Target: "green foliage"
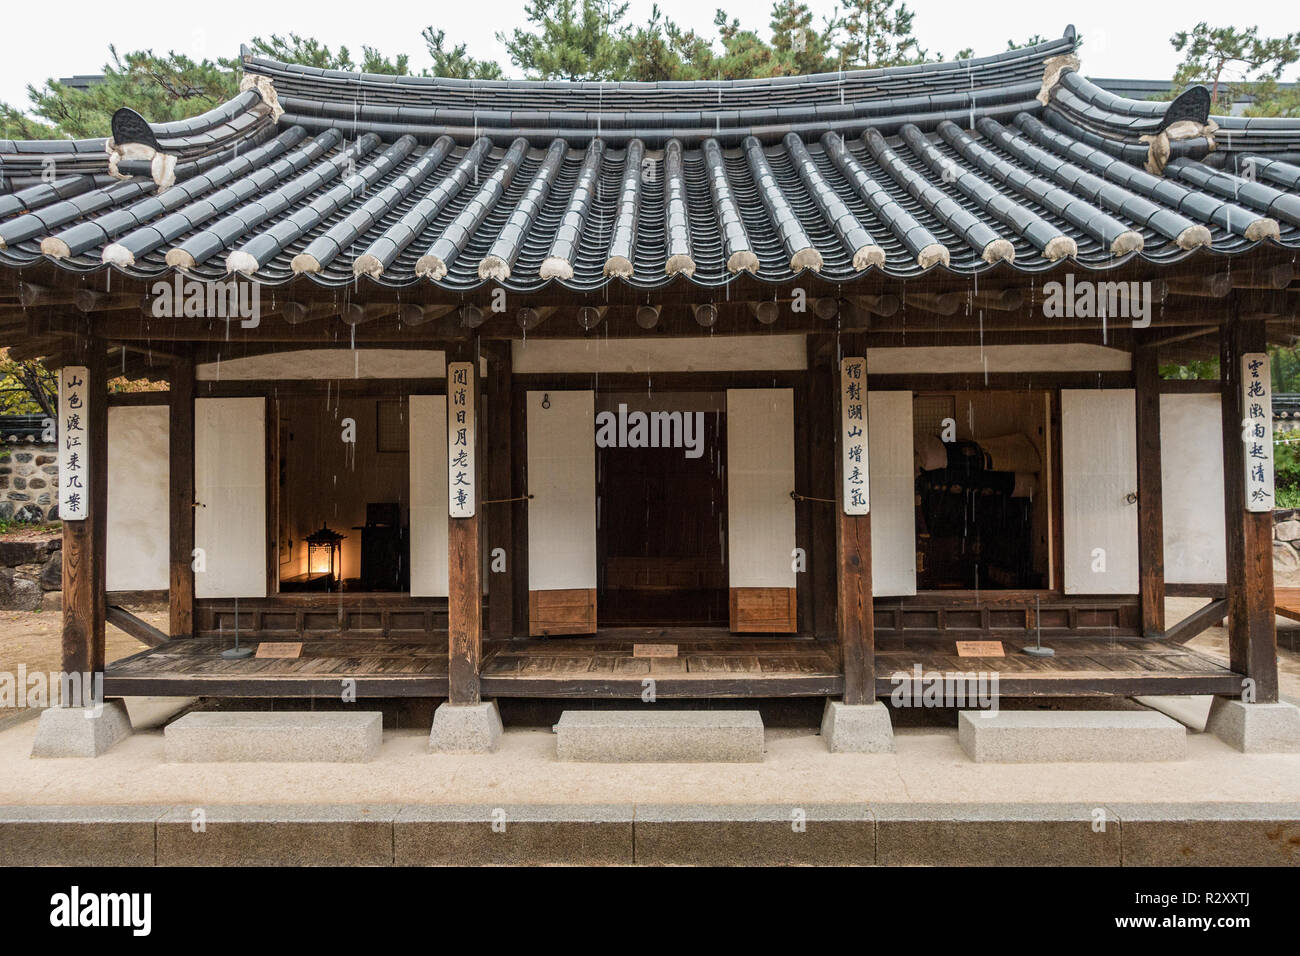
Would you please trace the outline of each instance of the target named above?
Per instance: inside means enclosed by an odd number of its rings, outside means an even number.
[[[919,63],[930,57],[913,33],[913,13],[903,0],[847,0],[844,8],[818,25],[804,0],[775,0],[770,11],[766,37],[717,9],[712,37],[681,27],[654,5],[645,23],[629,25],[626,0],[531,0],[525,7],[526,26],[497,34],[506,47],[512,64],[529,77],[539,79],[644,81],[754,78]],[[113,111],[129,106],[153,123],[182,119],[208,110],[238,92],[239,60],[195,60],[172,51],[161,55],[145,49],[120,56],[112,46],[102,81],[78,90],[48,79],[42,87],[29,86],[26,109],[0,102],[0,136],[12,138],[83,138],[109,135]],[[312,37],[291,33],[252,39],[250,47],[263,57],[321,68],[392,75],[412,75],[411,61],[405,52],[392,56],[365,45],[358,60],[346,45],[334,49]],[[433,65],[420,75],[493,80],[505,76],[500,63],[471,56],[466,45],[449,42],[444,30],[428,26],[420,34]],[[1010,49],[1042,41],[1037,35],[1022,43],[1007,41]],[[958,51],[959,60],[972,56],[970,49]]]
[[[496,38],[506,46],[512,62],[530,76],[542,79],[581,80],[604,80],[620,78],[623,73],[626,28],[623,23],[629,5],[595,0],[532,0],[524,7],[528,25],[509,32],[499,31]]]
[[[1300,430],[1292,430],[1274,434],[1274,460],[1276,507],[1300,507]]]
[[[1296,348],[1278,345],[1268,347],[1272,388],[1275,393],[1300,393],[1300,355]]]
[[[389,75],[410,75],[409,57],[402,53],[393,58],[386,57],[375,48],[362,45],[362,60],[358,63],[353,60],[347,47],[342,45],[336,54],[327,46],[312,38],[304,38],[291,32],[287,39],[273,34],[268,41],[257,37],[250,43],[254,51],[272,59],[321,68]]]
[[[428,52],[434,63],[432,70],[426,71],[427,75],[464,79],[499,79],[503,77],[502,68],[494,61],[476,59],[468,54],[466,44],[462,43],[448,48],[445,39],[445,30],[435,30],[430,26],[423,30],[421,36],[425,41]]]
[[[624,38],[625,74],[624,79],[635,81],[695,80],[715,77],[715,51],[710,41],[691,30],[686,30],[665,17],[656,3],[646,24],[629,29]]]
[[[1289,509],[1300,508],[1300,487],[1275,487],[1275,509]]]
[[[54,417],[57,404],[57,377],[37,360],[18,361],[10,358],[7,348],[0,351],[0,415],[30,415],[39,414]]]
[[[903,3],[893,0],[848,0],[837,25],[845,37],[839,46],[840,58],[846,68],[872,68],[921,62],[925,60],[926,54],[913,34],[914,13]]]
[[[1271,344],[1268,348],[1270,359],[1271,385],[1274,393],[1300,393],[1300,352],[1294,347]],[[1184,363],[1171,363],[1160,366],[1160,376],[1165,379],[1184,379],[1217,380],[1220,376],[1220,365],[1217,356],[1205,359],[1191,360]]]
[[[46,138],[89,138],[109,135],[112,115],[119,107],[129,106],[152,121],[163,122],[197,115],[234,96],[238,87],[234,60],[198,61],[172,51],[161,57],[148,50],[119,55],[115,47],[109,46],[110,60],[104,66],[104,80],[83,89],[73,89],[49,78],[41,88],[28,84],[29,107],[26,114],[8,104],[0,104],[0,117],[5,135]]]
[[[1219,376],[1219,358],[1211,358],[1200,360],[1190,360],[1183,364],[1171,363],[1160,366],[1159,372],[1161,378],[1182,380],[1195,379],[1217,380]]]
[[[46,523],[42,522],[18,522],[11,519],[0,519],[0,535],[15,531],[37,531],[43,534],[55,534],[61,532],[61,522]]]
[[[1258,91],[1267,97],[1270,90],[1276,94],[1276,82],[1286,67],[1300,60],[1300,33],[1292,33],[1277,37],[1260,37],[1258,28],[1212,27],[1202,20],[1189,31],[1180,31],[1171,38],[1172,47],[1185,56],[1172,77],[1176,92],[1196,83],[1208,85],[1215,110],[1225,110],[1237,93]]]
[[[1046,42],[1046,39],[1040,34],[1034,34],[1023,42],[1019,42],[1012,40],[1008,40],[1007,47],[1008,51],[1020,49]]]
[[[1244,110],[1244,115],[1255,117],[1289,117],[1300,116],[1300,89],[1294,88],[1286,89],[1280,88],[1277,82],[1271,79],[1251,86],[1246,90],[1254,101]]]

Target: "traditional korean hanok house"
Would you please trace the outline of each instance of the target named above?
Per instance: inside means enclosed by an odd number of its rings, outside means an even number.
[[[1137,102],[1105,93],[1080,74],[1073,28],[1057,41],[957,63],[734,82],[610,83],[491,82],[357,75],[243,57],[243,93],[195,119],[154,125],[123,109],[107,142],[0,142],[0,325],[7,345],[63,369],[64,660],[69,671],[105,671],[104,693],[264,697],[447,698],[439,713],[479,713],[491,698],[832,698],[847,716],[935,671],[997,671],[1001,697],[1210,694],[1276,702],[1266,344],[1289,340],[1298,299],[1290,284],[1300,233],[1300,122],[1210,116],[1207,91],[1196,86],[1170,102]],[[1231,666],[1188,652],[1185,641],[1228,616]],[[157,646],[104,666],[105,617]],[[1219,355],[1221,381],[1162,381],[1160,364]],[[153,633],[122,607],[152,594],[170,602],[170,633]],[[108,396],[106,379],[121,374],[167,381],[168,391]],[[1165,596],[1200,596],[1205,608],[1171,627]]]

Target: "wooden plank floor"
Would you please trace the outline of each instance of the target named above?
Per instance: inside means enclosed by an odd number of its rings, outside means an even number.
[[[656,698],[829,696],[842,693],[843,683],[833,648],[807,637],[739,637],[722,628],[607,628],[591,638],[565,638],[534,641],[497,642],[487,647],[480,676],[483,696],[566,697],[638,697],[651,690]],[[635,644],[676,644],[676,657],[636,657]]]
[[[1300,588],[1275,588],[1275,609],[1277,614],[1295,621],[1300,621]]]
[[[594,637],[487,642],[481,670],[481,690],[484,697],[640,698],[652,685],[655,698],[835,696],[844,690],[835,647],[806,637],[737,637],[722,629],[603,629]],[[111,664],[106,670],[105,693],[116,696],[151,694],[266,697],[338,697],[345,679],[355,680],[357,697],[444,697],[447,692],[446,637],[438,633],[430,643],[369,638],[323,638],[304,640],[301,658],[224,660],[219,653],[231,643],[204,638],[172,642]],[[1234,693],[1241,688],[1238,674],[1182,646],[1137,639],[1065,638],[1053,641],[1057,656],[1039,659],[1019,652],[1019,642],[1004,642],[1006,657],[958,657],[952,638],[884,638],[877,648],[877,696],[888,697],[899,684],[896,673],[911,679],[918,664],[923,675],[935,672],[997,672],[1001,696],[1125,696],[1135,694],[1189,694]],[[633,650],[636,643],[677,644],[676,657],[638,657]]]
[[[924,672],[997,673],[999,678],[998,694],[1009,697],[1047,696],[1051,697],[1150,694],[1193,695],[1239,693],[1242,679],[1226,667],[1181,645],[1137,638],[1095,638],[1061,637],[1043,642],[1057,652],[1050,658],[1023,654],[1022,647],[1033,643],[1028,639],[1001,641],[1005,657],[958,657],[953,639],[922,638],[881,638],[876,647],[877,695],[884,698],[900,685],[899,673],[913,680],[918,663]]]

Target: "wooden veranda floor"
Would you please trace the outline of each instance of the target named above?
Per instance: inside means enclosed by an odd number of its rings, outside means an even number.
[[[484,697],[640,698],[650,678],[657,698],[837,696],[844,689],[835,646],[809,638],[736,636],[720,629],[618,629],[602,629],[595,637],[487,642],[481,668],[481,690]],[[231,642],[203,639],[175,641],[108,665],[104,689],[109,696],[148,695],[255,697],[339,697],[343,679],[355,679],[357,697],[445,697],[447,693],[447,651],[444,635],[429,643],[345,636],[304,639],[301,658],[225,660],[219,654]],[[1057,656],[1041,659],[1019,653],[1020,641],[1004,641],[1006,657],[958,657],[952,638],[883,638],[877,647],[877,695],[886,698],[897,685],[891,675],[942,672],[998,672],[1000,696],[1125,696],[1135,694],[1226,694],[1240,691],[1240,675],[1182,646],[1132,638],[1065,638],[1052,641]],[[677,644],[677,657],[640,657],[633,652],[636,643]]]

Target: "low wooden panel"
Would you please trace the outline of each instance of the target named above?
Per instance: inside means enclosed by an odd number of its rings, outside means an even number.
[[[793,633],[797,631],[797,609],[796,588],[730,588],[730,630],[735,633]]]
[[[596,633],[596,589],[565,589],[529,591],[529,636],[592,634]]]

